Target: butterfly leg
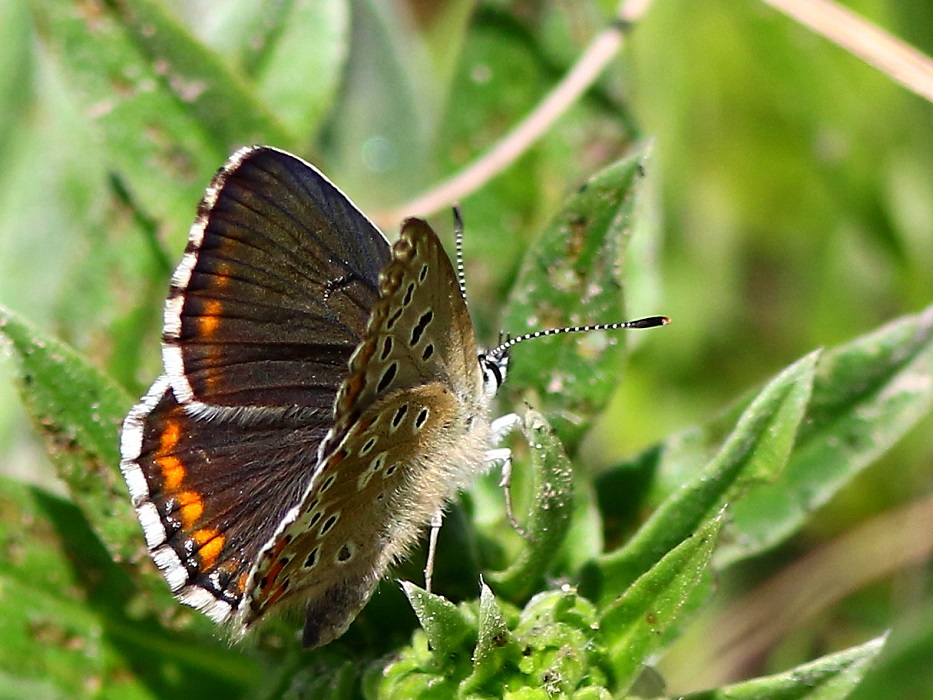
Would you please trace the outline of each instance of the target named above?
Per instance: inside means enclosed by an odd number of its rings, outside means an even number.
[[[502,476],[499,483],[505,490],[506,509],[508,518],[512,526],[519,534],[528,539],[527,535],[514,516],[510,491],[511,473],[511,450],[507,448],[493,448],[484,453],[484,462],[500,465]],[[425,581],[425,590],[431,592],[434,565],[436,554],[438,538],[443,519],[443,511],[439,510],[431,517],[427,559],[424,571]],[[521,427],[522,420],[517,414],[511,413],[496,419],[491,423],[490,440],[491,444],[498,444],[511,432]]]
[[[438,510],[433,515],[430,523],[429,544],[426,565],[424,570],[425,582],[425,590],[430,593],[433,579],[433,571],[436,553],[438,537],[443,519],[443,510]]]
[[[493,444],[500,444],[508,434],[520,428],[523,422],[522,418],[516,413],[509,413],[493,420],[490,425],[490,442]]]
[[[485,452],[485,461],[500,466],[501,476],[499,486],[503,488],[504,492],[507,518],[515,531],[525,539],[530,541],[531,537],[519,523],[514,513],[510,487],[512,472],[511,449],[502,447],[490,449]],[[521,428],[522,418],[516,414],[512,413],[499,417],[491,422],[491,443],[496,444],[501,443],[510,432]]]

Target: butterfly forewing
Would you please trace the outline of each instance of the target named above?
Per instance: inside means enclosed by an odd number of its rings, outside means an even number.
[[[256,148],[239,151],[215,177],[193,225],[186,254],[176,271],[165,311],[164,352],[166,369],[179,401],[253,411],[266,406],[307,406],[331,408],[347,362],[363,334],[377,296],[378,273],[389,260],[389,246],[382,234],[323,176],[302,160],[273,149]]]

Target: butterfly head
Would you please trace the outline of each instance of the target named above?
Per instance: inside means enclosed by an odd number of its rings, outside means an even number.
[[[490,399],[494,397],[506,378],[510,357],[509,347],[503,349],[501,345],[491,351],[479,353],[478,359],[483,376],[484,393]]]

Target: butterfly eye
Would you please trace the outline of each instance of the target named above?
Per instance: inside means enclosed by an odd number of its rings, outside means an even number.
[[[483,376],[484,394],[489,397],[494,396],[505,381],[509,362],[509,355],[507,350],[501,351],[497,354],[485,353],[480,353],[478,359]]]

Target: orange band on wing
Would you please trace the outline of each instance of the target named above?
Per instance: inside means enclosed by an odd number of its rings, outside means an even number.
[[[220,316],[223,306],[222,302],[215,300],[209,300],[205,302],[203,313],[199,317],[199,322],[200,332],[207,337],[213,336],[220,324]]]
[[[171,452],[176,446],[181,436],[181,426],[177,421],[169,419],[166,422],[163,430],[160,436],[160,446],[158,452],[163,455]]]
[[[270,587],[276,582],[276,578],[287,562],[278,559],[278,556],[288,543],[285,539],[277,541],[272,551],[268,554],[269,559],[275,560],[263,577],[260,582],[260,591],[263,596],[267,595]]]
[[[201,569],[207,569],[213,567],[222,551],[226,538],[215,529],[202,529],[194,532],[192,536],[194,540],[199,547],[198,553],[201,560]]]
[[[197,521],[201,516],[203,512],[203,501],[200,495],[191,491],[185,491],[180,493],[176,496],[180,509],[180,516],[183,529],[190,529]]]
[[[161,469],[163,481],[163,488],[167,491],[171,492],[179,488],[183,481],[186,473],[185,467],[176,457],[170,456],[157,457],[156,462]]]

